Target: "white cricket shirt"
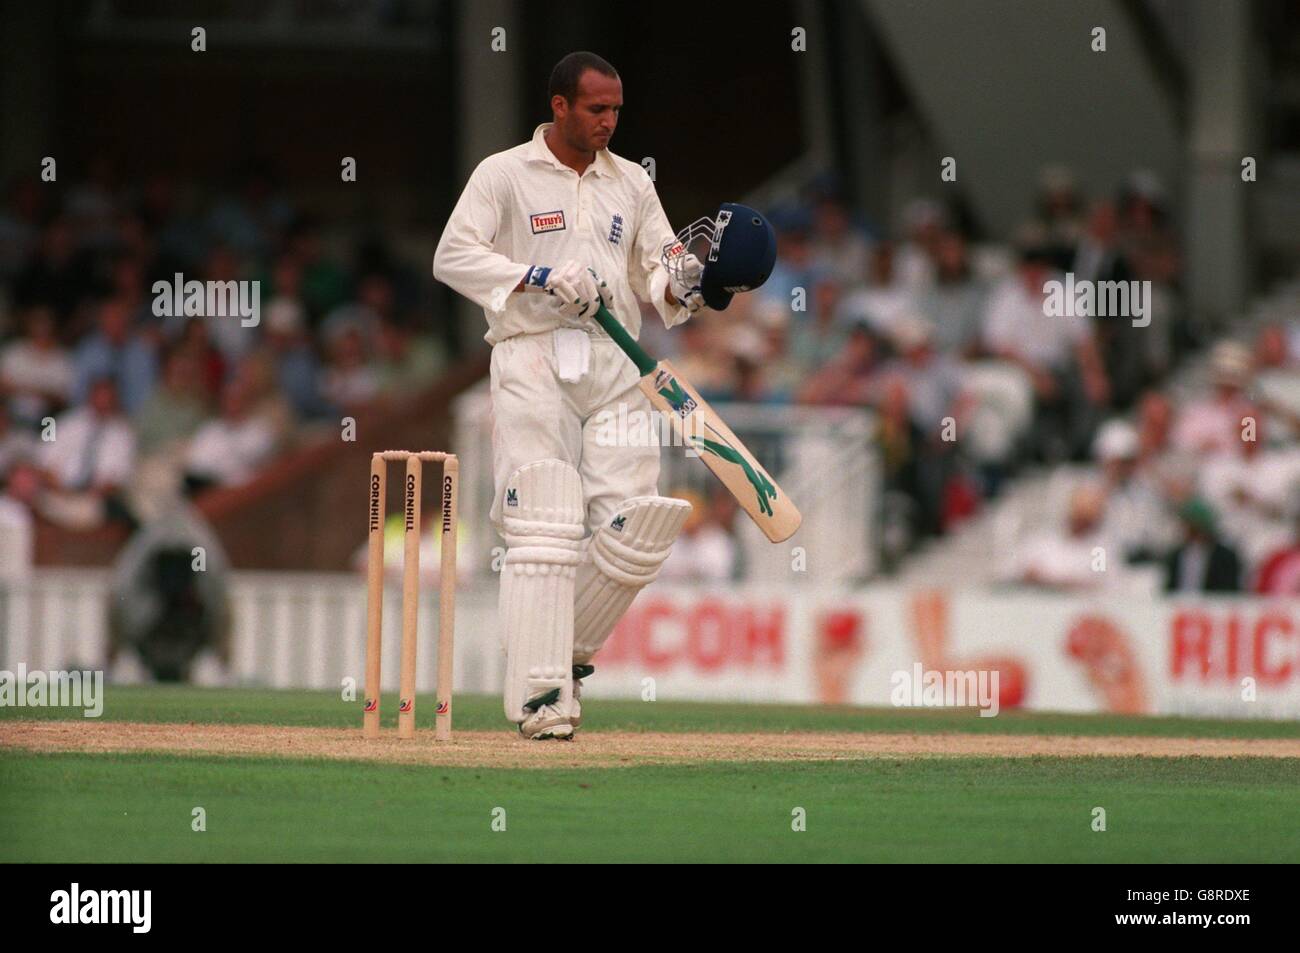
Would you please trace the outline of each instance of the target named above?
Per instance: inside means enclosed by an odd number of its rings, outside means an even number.
[[[670,306],[663,298],[669,277],[660,260],[662,246],[675,237],[647,172],[639,165],[602,149],[582,175],[558,161],[543,139],[550,122],[537,127],[531,141],[485,158],[473,172],[442,234],[433,262],[434,277],[483,307],[489,328],[485,339],[492,345],[518,334],[543,332],[564,326],[602,333],[592,318],[561,315],[552,295],[512,292],[532,265],[556,267],[571,259],[594,269],[612,290],[613,303],[608,307],[635,338],[640,334],[640,312],[636,298],[653,304],[668,328],[687,319],[686,308]]]

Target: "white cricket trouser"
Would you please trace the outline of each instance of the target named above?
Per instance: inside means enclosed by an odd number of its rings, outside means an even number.
[[[653,408],[637,386],[640,376],[630,360],[609,337],[591,335],[590,368],[581,379],[570,383],[559,378],[553,332],[513,336],[493,346],[490,377],[494,424],[493,439],[495,492],[490,517],[500,533],[505,485],[514,471],[523,465],[552,457],[573,465],[580,474],[586,507],[588,535],[610,517],[618,505],[629,498],[658,494],[659,448],[656,440],[607,439],[619,431],[609,422],[627,418],[648,420]]]

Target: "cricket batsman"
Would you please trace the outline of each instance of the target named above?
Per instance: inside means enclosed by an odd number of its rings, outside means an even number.
[[[570,739],[581,722],[580,680],[595,671],[590,663],[638,592],[655,578],[690,510],[689,502],[658,496],[659,446],[602,446],[595,423],[602,411],[650,411],[633,365],[591,318],[601,299],[638,335],[638,298],[652,304],[668,328],[680,323],[705,304],[698,283],[699,259],[685,261],[680,281],[661,263],[661,249],[675,238],[646,170],[608,151],[623,102],[621,79],[609,62],[589,52],[564,56],[551,75],[549,92],[554,121],[538,127],[530,141],[484,159],[473,172],[444,230],[433,261],[433,276],[484,308],[492,352],[490,379],[494,418],[494,500],[490,517],[507,546],[501,577],[499,622],[507,660],[504,713],[527,739]]]

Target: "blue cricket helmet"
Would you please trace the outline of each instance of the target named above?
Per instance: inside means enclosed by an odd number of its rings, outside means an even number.
[[[686,252],[693,252],[704,266],[699,289],[707,306],[716,311],[725,310],[735,293],[757,289],[768,279],[776,262],[777,243],[774,229],[763,215],[750,207],[734,203],[722,203],[715,217],[698,219],[678,233],[675,242],[665,245],[662,256],[665,266],[681,277]],[[698,243],[698,249],[691,248]]]

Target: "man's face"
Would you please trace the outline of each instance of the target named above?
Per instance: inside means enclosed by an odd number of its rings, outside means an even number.
[[[619,111],[623,104],[621,80],[606,76],[593,69],[586,69],[579,80],[577,95],[572,103],[557,95],[552,100],[555,124],[567,145],[580,152],[593,152],[607,147],[617,124]]]

